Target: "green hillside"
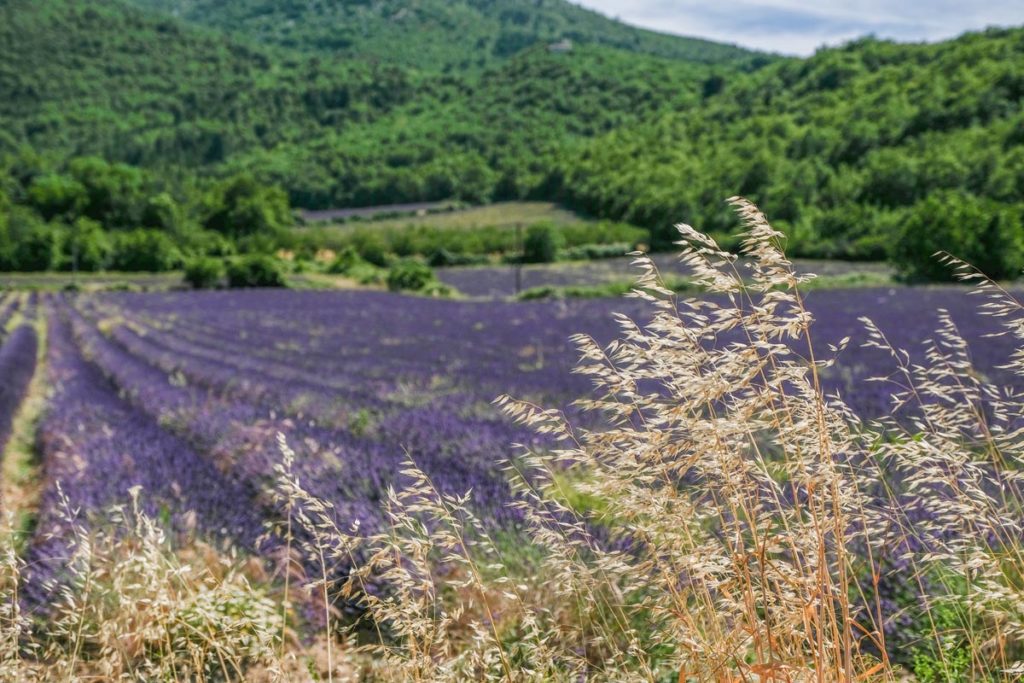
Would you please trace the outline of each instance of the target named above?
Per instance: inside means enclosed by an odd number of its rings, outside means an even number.
[[[296,204],[306,207],[368,205],[455,198],[473,203],[524,197],[549,198],[560,190],[561,166],[581,143],[628,125],[636,125],[663,112],[692,110],[702,105],[702,84],[715,73],[710,67],[596,47],[581,48],[568,55],[553,55],[544,50],[531,50],[472,79],[443,78],[422,83],[413,99],[378,118],[338,128],[324,127],[308,131],[301,145],[283,144],[241,155],[226,165],[232,168],[245,168],[287,188]]]
[[[253,209],[247,197],[283,197],[270,186],[280,186],[294,207],[317,208],[458,199],[472,203],[524,199],[564,202],[588,215],[649,227],[655,246],[669,247],[675,222],[683,219],[724,236],[735,226],[721,199],[739,193],[756,200],[787,233],[792,254],[860,259],[899,258],[909,277],[941,277],[925,260],[939,248],[951,249],[1003,277],[1024,266],[1024,76],[1024,29],[992,30],[933,45],[905,45],[866,39],[804,59],[768,59],[711,64],[580,41],[568,52],[552,52],[544,41],[481,67],[446,74],[349,56],[269,46],[112,0],[13,0],[0,7],[0,111],[0,203],[50,222],[58,234],[84,214],[79,202],[61,193],[91,183],[89,174],[112,163],[136,178],[129,210],[105,214],[95,201],[85,215],[105,228],[160,227],[166,220],[139,222],[151,197],[167,193],[179,209],[178,231],[223,231],[224,197],[245,204],[226,233],[234,240],[245,215],[259,215],[253,225],[280,224],[281,205]],[[492,3],[452,5],[483,20],[497,16]],[[537,12],[571,16],[573,5],[537,4]],[[322,13],[299,13],[294,26],[315,26]],[[330,4],[356,14],[387,5]],[[394,37],[380,25],[367,24],[383,42]],[[236,0],[218,10],[252,8],[252,3]],[[435,5],[408,2],[417,17]]]
[[[702,83],[716,72],[737,73],[737,69],[637,54],[601,46],[581,46],[566,54],[551,53],[541,45],[473,75],[428,75],[346,58],[329,59],[278,49],[254,48],[217,33],[130,8],[117,1],[16,0],[2,7],[0,88],[13,95],[0,103],[0,153],[26,145],[60,160],[87,154],[189,177],[248,169],[286,188],[295,204],[309,208],[456,198],[474,202],[544,193],[553,169],[577,142],[651,117],[658,111],[687,109],[700,104]]]
[[[792,252],[805,255],[872,259],[953,249],[999,275],[1015,274],[1020,266],[1024,196],[1024,29],[993,30],[934,45],[904,45],[865,39],[842,48],[822,51],[809,59],[779,62],[751,75],[722,79],[721,90],[698,109],[660,114],[640,125],[623,127],[587,145],[565,165],[565,193],[574,205],[597,214],[653,227],[667,243],[679,218],[722,233],[734,227],[733,218],[719,199],[737,193],[755,200],[789,236]],[[1003,262],[996,254],[1012,255]]]
[[[24,143],[65,156],[92,154],[140,165],[215,165],[243,149],[302,138],[312,126],[342,127],[352,121],[369,119],[407,99],[412,90],[406,74],[396,69],[349,61],[324,63],[317,59],[269,52],[242,45],[217,34],[198,30],[132,9],[116,1],[12,0],[0,8],[0,152]]]
[[[630,27],[563,0],[338,0],[312,3],[307,0],[132,0],[137,4],[254,40],[300,50],[375,59],[423,70],[464,71],[501,61],[528,48],[568,39],[576,44],[599,44],[633,52],[706,63],[743,62],[753,57],[749,51],[709,41],[665,35]]]

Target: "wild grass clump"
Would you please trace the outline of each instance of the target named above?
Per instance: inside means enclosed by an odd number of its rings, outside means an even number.
[[[72,554],[61,562],[62,570],[46,580],[53,601],[39,608],[46,613],[34,614],[26,610],[21,597],[26,569],[16,554],[16,532],[11,519],[0,530],[0,681],[146,680],[205,681],[240,680],[257,666],[275,671],[279,660],[274,646],[282,635],[282,616],[279,605],[241,573],[242,564],[198,543],[185,548],[172,546],[157,521],[145,514],[138,505],[139,490],[133,490],[131,507],[112,509],[102,524],[85,525],[63,497],[64,532]]]
[[[864,318],[869,345],[891,356],[894,374],[882,379],[891,391],[895,417],[865,423],[837,397],[823,394],[820,377],[847,345],[816,349],[801,291],[813,276],[796,274],[779,246],[782,238],[753,205],[733,199],[745,225],[741,260],[689,226],[680,226],[682,256],[697,286],[712,295],[680,301],[662,282],[651,260],[636,255],[642,273],[633,295],[650,303],[652,318],[642,323],[620,317],[621,338],[604,349],[585,335],[575,339],[582,358],[577,371],[591,377],[596,391],[577,406],[602,415],[601,428],[578,429],[560,412],[502,397],[498,403],[508,416],[550,437],[553,447],[523,449],[510,466],[526,526],[514,545],[492,537],[474,515],[472,497],[440,494],[410,458],[403,488],[386,494],[384,529],[368,533],[336,526],[329,505],[310,496],[284,466],[281,491],[324,568],[343,561],[356,567],[342,586],[317,583],[329,603],[331,594],[363,610],[365,619],[348,631],[349,650],[368,654],[367,680],[582,680],[783,681],[948,680],[1015,680],[1024,670],[1024,547],[1021,543],[1022,404],[1013,391],[988,382],[972,365],[965,343],[946,314],[922,364],[888,345],[882,332]],[[1021,308],[1005,293],[986,283],[985,311],[1005,318],[1007,332],[1024,340]],[[1024,374],[1024,354],[1008,359],[1007,369]]]

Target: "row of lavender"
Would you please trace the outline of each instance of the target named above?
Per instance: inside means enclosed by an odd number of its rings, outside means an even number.
[[[6,294],[0,294],[0,338],[2,338],[11,320],[21,307],[22,301],[21,297],[16,294],[8,293]]]
[[[473,297],[513,297],[521,290],[543,287],[590,287],[616,282],[632,282],[637,274],[631,257],[602,260],[514,266],[460,266],[437,269],[439,279],[465,295]],[[798,273],[814,273],[820,277],[839,278],[863,277],[878,282],[891,278],[894,270],[885,263],[861,263],[815,260],[797,260],[794,265]],[[686,278],[689,273],[676,254],[663,253],[650,256],[660,272],[666,278]]]
[[[20,324],[7,335],[6,330],[12,318],[22,306],[22,299],[18,296],[9,294],[0,298],[0,382],[0,455],[2,455],[10,437],[14,419],[20,407],[34,373],[38,349],[38,338],[34,327],[28,323]]]

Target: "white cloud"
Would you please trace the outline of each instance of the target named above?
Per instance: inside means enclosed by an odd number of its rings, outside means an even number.
[[[939,40],[986,27],[1024,24],[1024,3],[1019,0],[993,0],[986,2],[962,0],[850,0],[843,2],[832,0],[747,0],[713,3],[690,0],[582,0],[581,4],[632,24],[665,32],[694,36],[789,54],[809,54],[822,45],[833,45],[868,34],[905,41]]]

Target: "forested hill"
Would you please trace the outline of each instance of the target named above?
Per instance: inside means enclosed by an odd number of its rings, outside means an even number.
[[[40,152],[52,152],[59,158],[88,154],[145,166],[181,165],[191,169],[216,164],[251,146],[275,146],[321,126],[336,128],[354,120],[366,121],[409,98],[413,90],[406,74],[399,69],[348,60],[326,61],[242,45],[225,37],[143,12],[115,0],[11,0],[0,7],[0,153],[27,143]]]
[[[754,74],[716,80],[715,93],[700,108],[662,113],[640,125],[626,126],[586,144],[565,166],[564,190],[571,202],[588,211],[657,228],[666,242],[680,216],[708,230],[725,232],[733,226],[731,213],[717,200],[729,194],[742,194],[757,201],[789,236],[791,250],[804,255],[879,258],[950,249],[1001,276],[1019,272],[1024,227],[1024,29],[992,30],[933,45],[904,45],[866,39],[801,60],[778,62]]]
[[[149,170],[150,190],[166,192],[196,225],[206,193],[222,179],[253,175],[257,184],[283,187],[294,206],[313,208],[459,199],[475,203],[524,197],[565,202],[592,215],[629,221],[651,229],[655,246],[669,246],[673,223],[684,220],[723,235],[735,227],[721,199],[741,193],[762,204],[798,255],[879,258],[952,249],[1001,276],[1024,266],[1024,29],[992,30],[933,45],[906,45],[867,39],[801,59],[766,58],[711,64],[578,41],[568,52],[551,51],[544,42],[478,68],[441,73],[338,54],[263,45],[116,0],[8,0],[0,8],[0,205],[15,204],[49,220],[73,224],[78,210],[61,192],[85,184],[96,163],[72,163],[75,157],[95,156]],[[108,220],[98,208],[89,215],[105,227],[124,228],[143,206]],[[480,16],[492,16],[496,4],[476,3]],[[563,5],[544,2],[537,7],[551,12]]]
[[[632,52],[705,63],[749,62],[753,55],[748,50],[709,41],[667,35],[628,26],[563,0],[334,0],[330,2],[313,2],[306,0],[133,0],[136,4],[243,37],[299,50],[372,59],[418,69],[461,72],[497,63],[533,46],[547,46],[567,39],[575,44],[595,44],[618,48]]]
[[[644,120],[663,110],[681,110],[700,105],[702,83],[716,72],[736,73],[738,69],[646,55],[595,45],[577,47],[565,55],[538,46],[474,75],[427,74],[380,63],[260,47],[112,0],[12,0],[0,8],[0,90],[8,96],[0,100],[0,152],[16,152],[24,144],[57,160],[92,155],[188,177],[245,168],[287,188],[295,204],[313,207],[392,202],[405,195],[417,200],[456,197],[476,202],[540,191],[555,164],[574,142]]]

